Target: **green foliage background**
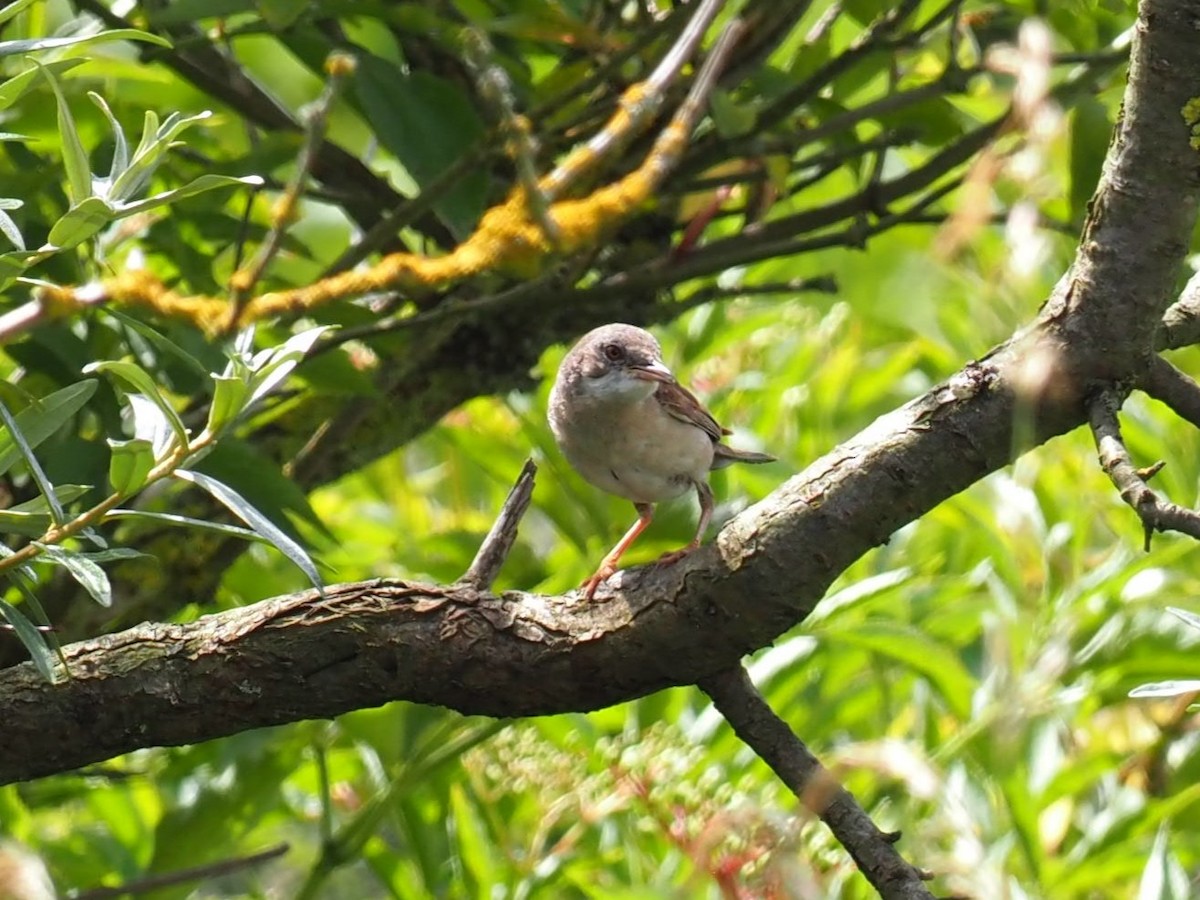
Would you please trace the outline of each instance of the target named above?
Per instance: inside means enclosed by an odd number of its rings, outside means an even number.
[[[915,522],[850,568],[807,622],[749,661],[765,697],[849,787],[882,828],[902,830],[901,852],[939,875],[938,890],[980,897],[1185,897],[1200,865],[1200,763],[1186,703],[1128,699],[1139,683],[1198,675],[1194,636],[1164,608],[1196,608],[1200,569],[1192,540],[1166,535],[1143,554],[1138,524],[1099,471],[1089,436],[1076,432],[1039,448]],[[140,751],[109,766],[0,789],[0,834],[41,854],[61,891],[120,882],[256,851],[286,840],[292,849],[273,863],[153,897],[871,897],[846,855],[727,728],[696,689],[677,689],[593,714],[501,723],[403,703],[178,749]],[[670,366],[703,396],[740,445],[769,448],[780,463],[715,475],[722,521],[885,413],[946,377],[1027,322],[1067,265],[1123,86],[1118,72],[1066,111],[1031,180],[1009,174],[995,186],[997,209],[1025,196],[1061,226],[1030,273],[1017,273],[1002,224],[973,234],[968,249],[947,260],[931,253],[938,222],[887,232],[866,246],[764,261],[721,276],[746,283],[833,275],[838,294],[740,298],[691,310],[658,329]],[[598,494],[564,466],[543,420],[548,384],[565,347],[545,351],[530,390],[469,401],[405,447],[310,494],[312,515],[283,520],[310,542],[330,582],[387,576],[449,582],[463,573],[526,455],[542,465],[532,511],[496,588],[561,593],[577,585],[632,517],[627,504]],[[371,71],[331,116],[329,137],[411,192],[431,177],[426,166],[464,151],[484,126],[461,87],[415,70]],[[127,233],[110,229],[84,251],[59,253],[28,274],[68,284],[140,258],[198,290],[221,291],[239,241],[258,242],[268,227],[271,192],[255,196],[244,234],[235,231],[248,195],[221,189],[182,201]],[[4,349],[5,402],[77,382],[84,361],[132,356],[187,410],[204,400],[202,384],[103,310],[84,321],[49,325]],[[299,3],[183,1],[154,5],[158,23],[228,15],[229,52],[291,110],[316,97],[324,48],[286,30],[306,12]],[[139,63],[127,42],[84,47],[60,78],[92,163],[112,152],[108,123],[82,92],[97,90],[131,130],[146,109],[199,113],[213,101],[160,66]],[[3,145],[0,185],[27,204],[13,216],[35,248],[66,208],[53,95],[39,86],[9,110],[6,128],[26,137]],[[156,177],[165,190],[208,172],[283,178],[299,147],[299,134],[251,131],[227,109],[190,132]],[[1168,462],[1154,484],[1179,504],[1197,503],[1200,451],[1195,433],[1157,405],[1134,397],[1122,420],[1136,460]],[[1042,5],[1017,1],[963,6],[1000,24],[1046,12],[1060,52],[1097,53],[1133,21],[1129,4],[1086,0]],[[108,457],[101,438],[122,433],[117,397],[103,383],[85,418],[38,451],[55,482],[103,485]],[[337,258],[354,234],[345,216],[318,196],[307,201],[270,276],[274,284],[306,283]],[[305,577],[269,547],[254,544],[230,567],[212,604],[176,610],[178,620],[303,588]],[[492,23],[493,38],[550,33],[585,20],[586,2],[453,3],[460,16]],[[385,20],[400,28],[450,28],[438,5],[324,2],[316,4],[365,46],[386,45]],[[1003,110],[1009,86],[1001,79],[908,113],[904,122],[925,135],[913,158],[961,128],[960,118]],[[587,55],[539,42],[525,57],[529,104],[587,74]],[[329,353],[298,372],[291,390],[362,396],[372,388],[347,355]],[[689,539],[695,512],[683,502],[665,508],[628,560],[643,563]],[[494,188],[480,175],[443,200],[440,220],[461,237]],[[11,24],[4,38],[44,36],[76,20],[69,3],[34,4]],[[774,211],[801,210],[860,186],[864,171],[850,164]],[[848,3],[824,50],[844,49],[883,4]],[[842,82],[821,117],[849,107],[885,73],[882,66]],[[761,77],[795,81],[817,62],[783,47]],[[214,369],[222,356],[182,325],[154,325]],[[350,325],[371,318],[361,306],[328,314]],[[170,491],[147,502],[168,511],[187,501]],[[737,233],[741,221],[720,218],[707,234]],[[303,501],[277,493],[265,505],[303,509]],[[259,458],[248,429],[239,464]],[[1188,350],[1174,360],[1193,372],[1199,360]],[[260,333],[264,345],[285,336],[283,326]],[[798,35],[829,6],[815,2]],[[28,291],[14,285],[6,302],[23,303]]]

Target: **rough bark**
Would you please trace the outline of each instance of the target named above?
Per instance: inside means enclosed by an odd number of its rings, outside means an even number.
[[[873,424],[728,524],[715,542],[676,567],[629,571],[611,601],[594,604],[516,593],[495,597],[470,588],[378,581],[283,597],[182,625],[149,625],[66,648],[73,678],[49,686],[25,663],[0,673],[0,707],[7,711],[0,737],[0,780],[11,781],[58,772],[140,747],[196,742],[258,726],[329,715],[404,698],[502,717],[596,708],[672,685],[695,683],[731,667],[742,654],[765,645],[804,618],[839,572],[895,530],[1013,458],[1023,449],[1086,422],[1088,398],[1101,388],[1131,384],[1143,374],[1194,223],[1200,160],[1184,110],[1200,77],[1200,2],[1141,4],[1125,109],[1075,263],[1029,328],[943,384]]]

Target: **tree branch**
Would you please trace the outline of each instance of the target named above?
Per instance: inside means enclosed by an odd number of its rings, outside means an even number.
[[[1200,384],[1166,360],[1156,356],[1151,359],[1148,369],[1138,381],[1138,386],[1143,392],[1165,404],[1180,417],[1200,429]]]
[[[1090,404],[1090,424],[1096,443],[1101,466],[1119,492],[1122,499],[1138,514],[1144,528],[1144,550],[1149,551],[1152,534],[1156,531],[1177,531],[1200,540],[1200,514],[1160,498],[1146,483],[1147,479],[1161,468],[1161,463],[1143,472],[1134,465],[1122,437],[1117,414],[1123,398],[1116,390],[1103,391]]]
[[[825,822],[884,900],[933,900],[924,884],[925,874],[904,860],[893,846],[899,836],[882,832],[859,805],[771,708],[753,684],[744,668],[740,665],[705,679],[699,686],[708,695],[739,737],[764,760],[805,806]]]

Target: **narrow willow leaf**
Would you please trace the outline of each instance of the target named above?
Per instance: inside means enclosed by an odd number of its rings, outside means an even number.
[[[170,42],[160,36],[135,29],[126,28],[103,31],[97,33],[70,37],[55,37],[15,40],[0,42],[0,57],[25,54],[31,52],[73,46],[80,46],[118,40],[139,40],[170,48]]]
[[[92,485],[68,484],[55,485],[54,494],[59,503],[65,504],[79,498],[92,489]],[[38,497],[10,507],[9,511],[30,512],[44,512],[48,509],[45,498]]]
[[[139,201],[122,202],[117,206],[118,217],[124,217],[178,201],[182,199],[219,188],[238,185],[257,187],[264,183],[259,176],[231,176],[216,174],[209,174],[201,176],[178,188],[159,193]]]
[[[1168,607],[1167,611],[1174,615],[1182,621],[1194,628],[1200,629],[1200,616],[1186,610],[1174,607]]]
[[[97,387],[95,379],[87,379],[59,390],[31,404],[15,416],[15,421],[29,448],[35,448],[54,433],[64,424],[91,398]],[[21,452],[9,431],[0,432],[0,475],[8,471],[21,457]]]
[[[1178,679],[1144,684],[1130,691],[1128,696],[1133,698],[1172,697],[1195,692],[1200,692],[1200,680],[1190,679]]]
[[[81,553],[61,547],[34,542],[42,551],[45,560],[62,567],[102,606],[107,608],[112,606],[112,592],[108,577],[101,567]]]
[[[33,499],[0,511],[0,532],[21,534],[31,537],[40,537],[54,524],[48,511],[49,505],[45,497],[39,496]],[[55,499],[60,505],[73,501],[92,488],[87,485],[64,484],[55,486],[53,491]]]
[[[149,180],[178,135],[189,126],[210,117],[212,112],[206,111],[193,116],[183,117],[174,112],[157,127],[157,119],[147,115],[143,135],[129,165],[118,177],[111,187],[110,195],[114,201],[125,201],[139,193]],[[129,205],[130,212],[141,210],[136,205]],[[216,178],[229,177],[212,175],[201,178]]]
[[[262,543],[269,543],[266,538],[249,529],[223,523],[211,522],[181,515],[131,509],[117,508],[106,513],[106,519],[119,518],[135,519],[196,529]]]
[[[150,444],[154,461],[165,460],[175,444],[176,435],[161,407],[152,400],[141,394],[128,394],[125,398],[131,410],[133,422],[134,438],[146,441]]]
[[[210,433],[217,434],[227,425],[236,419],[246,407],[249,388],[245,376],[212,376],[215,387],[207,424],[207,429]]]
[[[30,537],[41,537],[53,524],[50,515],[46,512],[0,510],[0,533],[9,534],[18,534]]]
[[[114,144],[112,164],[106,187],[111,185],[122,171],[129,166],[129,149],[127,140],[123,130],[105,100],[99,94],[89,91],[87,95],[100,109],[108,121],[113,135]]]
[[[68,189],[72,204],[76,205],[91,196],[91,175],[88,157],[84,149],[68,105],[56,78],[52,72],[37,64],[43,75],[51,87],[56,99],[58,128],[64,164],[68,178]]]
[[[23,459],[34,481],[46,503],[54,523],[61,525],[66,521],[66,515],[58,500],[53,487],[20,428],[15,418],[4,403],[0,400],[0,417]]]
[[[199,472],[181,469],[172,474],[202,488],[224,505],[304,572],[314,586],[323,593],[323,583],[313,561],[303,548],[251,505],[239,494],[221,482]]]
[[[16,103],[32,85],[40,73],[39,67],[32,67],[9,78],[0,84],[0,112]],[[83,64],[86,60],[78,59],[58,60],[46,63],[40,68],[57,73],[62,73]]]
[[[292,336],[280,346],[256,354],[251,364],[254,374],[252,382],[252,394],[248,403],[254,402],[267,394],[285,378],[300,362],[320,337],[332,329],[328,326],[319,326],[304,331]]]
[[[14,207],[0,207],[0,234],[2,234],[19,250],[26,251],[26,246],[24,238],[14,220],[2,209]]]
[[[146,478],[156,462],[154,445],[151,441],[143,438],[134,438],[129,440],[121,441],[109,440],[109,446],[112,452],[109,469],[109,479],[113,491],[122,496],[129,496],[136,492],[146,483]]]
[[[107,200],[98,196],[88,197],[74,205],[54,223],[47,238],[48,244],[57,249],[68,249],[77,246],[95,235],[118,216]]]
[[[152,327],[112,307],[105,307],[103,314],[116,320],[142,337],[159,349],[164,351],[203,378],[208,378],[209,370],[193,355]]]
[[[150,400],[161,410],[177,441],[179,446],[186,446],[188,442],[187,431],[174,408],[161,393],[153,379],[145,370],[133,363],[126,361],[102,361],[89,364],[83,368],[85,372],[99,371],[111,375],[132,388],[134,393],[143,395]],[[144,438],[148,435],[137,435]]]
[[[52,683],[56,681],[54,667],[55,658],[45,638],[39,629],[18,609],[0,598],[0,615],[12,628],[18,638],[29,653],[36,668],[43,678]]]
[[[0,24],[11,19],[38,0],[16,0],[0,9]]]

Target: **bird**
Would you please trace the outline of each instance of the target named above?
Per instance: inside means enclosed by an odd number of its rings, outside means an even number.
[[[774,455],[729,447],[722,440],[729,433],[688,389],[680,384],[663,361],[659,343],[650,332],[631,324],[615,323],[598,327],[581,337],[561,362],[548,402],[548,420],[559,449],[573,468],[594,487],[632,501],[639,518],[603,559],[595,573],[581,585],[587,600],[592,600],[599,585],[616,572],[619,559],[653,520],[655,505],[695,489],[701,512],[695,535],[688,545],[659,557],[658,565],[672,564],[698,548],[713,514],[714,500],[707,473],[735,462],[758,464],[776,461]]]

